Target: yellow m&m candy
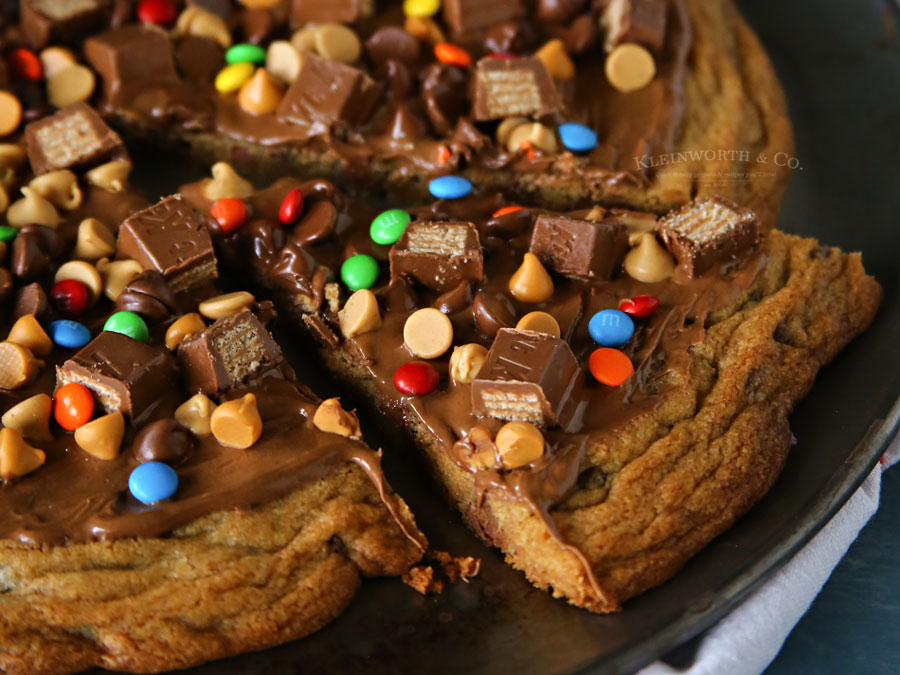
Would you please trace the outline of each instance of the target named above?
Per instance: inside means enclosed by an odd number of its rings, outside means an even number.
[[[243,62],[226,66],[217,75],[215,81],[215,86],[216,90],[222,93],[229,93],[237,90],[254,74],[255,66],[251,63]]]
[[[440,7],[440,0],[405,0],[403,4],[403,11],[406,16],[420,18],[430,17],[437,13]]]

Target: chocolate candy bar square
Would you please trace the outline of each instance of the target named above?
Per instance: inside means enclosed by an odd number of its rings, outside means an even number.
[[[84,103],[77,103],[65,107],[54,114],[28,124],[24,131],[27,153],[33,172],[37,175],[57,170],[85,167],[98,164],[114,158],[127,156],[122,140],[100,117],[91,107]]]
[[[572,417],[584,384],[584,375],[568,344],[563,340],[544,333],[503,328],[499,330],[472,387],[472,404],[475,415],[510,421],[525,421],[543,427],[565,425]]]
[[[57,43],[77,44],[83,35],[100,27],[112,9],[112,3],[107,0],[21,0],[20,5],[20,29],[25,40],[32,48],[39,49],[52,42]]]
[[[409,223],[400,239],[391,249],[389,254],[391,278],[407,277],[435,291],[442,292],[452,289],[465,280],[480,281],[483,274],[483,256],[477,229],[473,223],[457,222],[414,221]]]
[[[470,33],[484,29],[496,23],[509,21],[523,15],[524,9],[520,0],[443,0],[443,16],[444,20],[454,33]]]
[[[138,82],[149,82],[158,83],[179,80],[174,60],[172,47],[166,32],[152,26],[134,24],[111,30],[92,37],[85,41],[84,51],[86,60],[98,73],[102,79],[107,97],[111,97],[127,84]]]
[[[662,49],[665,37],[667,8],[665,0],[610,0],[604,9],[600,22],[606,33],[605,48],[609,52],[622,43],[638,43],[653,52],[658,52]]]
[[[562,275],[604,279],[612,279],[628,249],[628,234],[626,226],[617,220],[590,221],[551,215],[541,215],[536,218],[529,250],[538,257],[547,269]]]
[[[760,234],[755,213],[751,210],[737,205],[721,197],[712,197],[692,202],[662,218],[657,225],[658,232],[666,246],[689,277],[699,276],[717,264],[724,263],[755,246],[759,242]]]
[[[165,198],[157,203],[132,215],[123,222],[119,230],[117,241],[117,257],[135,259],[146,269],[154,269],[162,274],[174,292],[185,291],[217,276],[217,262],[208,230],[194,209],[178,194]]]
[[[560,112],[563,108],[563,102],[543,62],[533,57],[501,59],[487,57],[478,61],[474,76],[473,115],[476,120],[483,121],[520,116],[541,116]]]
[[[244,311],[236,315],[217,320],[214,324],[181,344],[178,349],[178,358],[184,378],[191,393],[202,393],[210,396],[229,389],[280,364],[282,360],[281,350],[256,316],[251,311]]]
[[[143,343],[118,332],[103,331],[71,358],[58,367],[56,372],[57,388],[69,383],[78,383],[91,390],[96,401],[106,413],[120,412],[132,421],[153,409],[164,391],[171,388],[174,369],[174,362],[168,350]]]
[[[336,124],[352,129],[368,118],[382,90],[369,76],[360,69],[306,53],[303,57],[300,73],[287,90],[275,113],[280,121],[320,129],[326,129]]]
[[[371,16],[374,11],[374,0],[292,0],[290,19],[292,26],[299,27],[308,22],[314,22],[325,23],[329,22],[344,23],[351,23]]]

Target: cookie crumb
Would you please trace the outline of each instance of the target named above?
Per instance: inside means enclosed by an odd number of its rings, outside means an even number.
[[[477,576],[480,571],[481,563],[480,559],[467,556],[456,557],[447,552],[439,551],[432,551],[429,555],[440,563],[445,574],[452,584],[460,580],[467,583],[471,577]]]
[[[434,579],[434,569],[430,566],[412,566],[402,577],[402,581],[409,586],[421,594],[426,595],[429,593],[441,593],[443,590],[443,582],[439,580]]]

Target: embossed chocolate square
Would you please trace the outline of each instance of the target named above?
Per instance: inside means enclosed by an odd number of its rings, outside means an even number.
[[[23,0],[19,3],[20,9],[20,28],[25,41],[32,47],[36,49],[42,48],[51,42],[56,43],[77,44],[83,35],[100,27],[112,9],[112,3],[107,0]]]
[[[542,427],[565,426],[574,414],[584,383],[584,375],[568,344],[563,340],[544,333],[503,328],[499,330],[472,387],[472,411],[478,416],[495,418],[508,421],[525,421]]]
[[[623,43],[637,43],[654,52],[659,52],[662,48],[665,39],[667,3],[663,0],[609,0],[604,9],[599,22],[606,33],[605,48],[608,52]]]
[[[478,232],[474,224],[464,222],[414,221],[408,224],[399,241],[392,246],[389,254],[391,278],[405,277],[438,292],[450,290],[466,280],[481,281],[483,273],[483,255]]]
[[[117,239],[117,257],[135,259],[146,269],[154,269],[161,273],[175,292],[185,291],[217,276],[217,262],[208,230],[194,209],[179,194],[164,198],[159,202],[130,216],[121,225]]]
[[[119,157],[128,157],[121,139],[100,117],[91,107],[84,103],[76,103],[63,108],[54,114],[26,125],[24,132],[28,157],[33,171],[37,175],[57,170],[79,168],[98,164]]]
[[[154,26],[133,24],[111,30],[89,38],[85,41],[84,50],[86,60],[99,74],[103,82],[106,95],[110,97],[119,91],[124,84],[138,82],[154,82],[179,81],[170,40],[164,31]]]
[[[297,27],[309,22],[325,23],[329,22],[342,23],[352,23],[371,16],[374,12],[374,0],[292,0],[290,19],[292,26]]]
[[[715,265],[727,262],[743,252],[748,251],[758,244],[760,235],[755,213],[751,210],[717,196],[694,201],[667,215],[659,221],[657,228],[663,242],[689,277],[700,276]]]
[[[174,369],[174,362],[168,350],[143,343],[118,332],[103,331],[61,366],[57,366],[56,389],[68,383],[78,383],[92,391],[95,399],[106,413],[121,412],[127,419],[134,420],[153,409],[164,391],[171,388]]]
[[[473,116],[478,122],[520,116],[541,116],[560,112],[563,108],[563,103],[552,79],[542,61],[533,57],[525,57],[510,59],[501,59],[486,57],[478,61],[474,75]]]
[[[327,128],[337,124],[353,129],[369,117],[381,93],[381,88],[365,73],[360,69],[306,53],[303,57],[299,75],[287,90],[275,113],[280,121],[315,128]]]
[[[280,348],[256,316],[251,311],[243,311],[236,315],[220,319],[203,331],[182,343],[178,349],[178,357],[182,372],[190,392],[211,395],[228,390],[279,365],[283,359]]]
[[[542,214],[537,217],[533,230],[529,250],[538,257],[547,269],[562,275],[612,280],[628,249],[628,234],[626,226],[617,220],[592,221]]]
[[[520,0],[443,0],[443,16],[444,20],[454,33],[470,33],[484,29],[496,23],[509,21],[523,15],[524,9]]]

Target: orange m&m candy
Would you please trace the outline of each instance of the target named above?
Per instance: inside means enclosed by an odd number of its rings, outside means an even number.
[[[94,410],[94,399],[89,389],[79,383],[68,383],[57,390],[54,399],[54,417],[59,425],[64,429],[74,431],[91,420]]]
[[[589,368],[592,375],[600,382],[609,386],[620,386],[633,374],[634,368],[630,358],[622,352],[616,349],[603,347],[592,352],[589,358]]]
[[[219,200],[213,204],[210,210],[210,215],[217,223],[223,234],[229,234],[244,224],[248,215],[246,205],[241,199],[231,197]]]
[[[469,67],[472,63],[472,58],[465,50],[460,47],[449,43],[443,42],[435,45],[434,50],[435,56],[439,62],[449,65],[453,65],[463,67]]]

